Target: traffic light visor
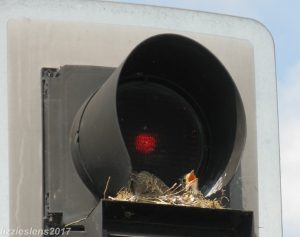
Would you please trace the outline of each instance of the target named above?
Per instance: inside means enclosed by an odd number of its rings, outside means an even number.
[[[112,177],[108,193],[116,193],[120,187],[125,186],[131,171],[147,171],[157,176],[169,185],[177,182],[180,177],[194,169],[199,180],[199,187],[203,193],[207,194],[218,180],[222,179],[222,187],[230,181],[238,165],[244,144],[246,133],[246,126],[244,108],[238,91],[229,73],[219,60],[207,49],[194,40],[176,34],[164,34],[154,36],[141,42],[129,55],[122,65],[120,65],[101,87],[96,90],[86,101],[76,116],[71,137],[74,163],[80,176],[94,194],[100,197],[103,192],[107,178]]]

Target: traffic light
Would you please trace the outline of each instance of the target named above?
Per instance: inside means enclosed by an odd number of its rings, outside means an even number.
[[[207,13],[145,6],[105,3],[89,3],[86,9],[75,9],[77,22],[62,13],[44,8],[41,12],[48,14],[47,20],[11,20],[7,26],[8,38],[9,105],[10,131],[10,166],[11,228],[57,228],[60,235],[65,228],[71,228],[69,236],[236,236],[281,237],[280,195],[275,72],[273,42],[267,30],[253,20]],[[121,189],[127,186],[132,174],[145,171],[160,179],[169,187],[181,181],[182,177],[192,170],[198,178],[198,188],[206,198],[218,198],[222,189],[228,199],[225,209],[210,209],[109,200]]]
[[[71,137],[74,163],[80,176],[87,186],[97,197],[101,198],[108,177],[112,177],[109,188],[109,194],[112,195],[125,186],[132,171],[148,171],[159,177],[170,186],[178,181],[180,177],[194,168],[198,177],[201,191],[205,194],[209,193],[221,176],[223,187],[230,181],[238,166],[245,139],[246,130],[245,113],[239,93],[234,83],[226,69],[216,57],[207,49],[195,41],[183,36],[175,34],[161,34],[149,38],[140,43],[129,55],[124,62],[118,67],[101,87],[96,89],[85,101],[76,116]]]
[[[119,67],[110,70],[109,76],[106,68],[97,67],[91,68],[84,66],[63,67],[57,70],[43,68],[44,88],[47,92],[44,105],[48,112],[56,108],[51,104],[53,89],[52,84],[61,81],[63,87],[68,79],[72,84],[75,74],[78,82],[75,89],[78,95],[85,99],[83,103],[65,100],[71,105],[78,104],[78,109],[70,123],[64,119],[64,127],[71,128],[71,133],[65,133],[64,137],[69,136],[70,145],[65,152],[70,153],[78,174],[86,186],[98,201],[104,198],[104,193],[114,197],[120,189],[127,186],[132,172],[148,172],[162,180],[169,188],[191,170],[195,170],[200,191],[207,196],[220,190],[215,188],[215,183],[220,182],[219,189],[226,186],[237,170],[245,141],[246,131],[245,111],[240,95],[229,73],[219,60],[206,48],[190,38],[177,34],[159,34],[146,39],[137,45]],[[120,232],[133,236],[137,234],[149,235],[154,233],[151,227],[156,218],[160,217],[155,226],[160,230],[156,235],[165,235],[166,214],[174,211],[174,220],[168,224],[177,229],[172,235],[178,235],[178,231],[183,235],[195,236],[205,233],[220,236],[226,233],[232,237],[235,231],[240,236],[251,236],[252,213],[223,210],[224,213],[209,211],[197,212],[187,209],[182,210],[175,207],[164,207],[154,208],[141,203],[142,207],[103,200],[97,205],[104,206],[95,209],[91,217],[86,217],[87,224],[72,222],[68,225],[65,218],[66,213],[60,211],[61,219],[53,221],[53,213],[49,212],[46,221],[46,228],[69,226],[73,230],[86,230],[92,236],[110,236]],[[91,93],[84,89],[87,81],[104,74],[102,84],[93,87]],[[141,217],[130,223],[119,212],[124,209]],[[181,215],[200,220],[193,224],[178,224]],[[49,169],[49,173],[45,178],[51,183],[60,182]],[[136,221],[142,223],[144,231],[131,230]],[[157,210],[152,214],[154,220],[146,220],[149,214],[147,208]],[[46,168],[51,165],[52,154],[49,154]],[[116,227],[110,227],[110,222],[120,222]],[[205,224],[201,224],[208,215],[211,220]],[[63,162],[58,160],[53,165],[59,167]],[[93,225],[89,224],[95,215],[97,220]],[[190,231],[184,230],[183,225],[190,225]],[[48,140],[55,139],[53,130]],[[69,106],[64,105],[64,109],[70,111]],[[104,226],[96,228],[102,221]],[[225,216],[229,221],[223,223]],[[105,229],[109,234],[102,234]],[[87,202],[84,198],[80,202]],[[120,216],[117,221],[115,215]],[[73,200],[70,195],[67,199]],[[77,192],[82,193],[78,187]],[[54,80],[50,75],[55,75]],[[46,112],[45,117],[50,116]]]

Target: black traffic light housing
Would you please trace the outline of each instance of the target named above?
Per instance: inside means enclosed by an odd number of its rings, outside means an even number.
[[[63,226],[72,220],[88,215],[102,197],[107,180],[111,177],[107,194],[114,195],[121,187],[126,185],[129,176],[132,171],[146,170],[155,174],[171,186],[180,176],[194,168],[200,181],[200,189],[205,194],[209,193],[218,181],[218,188],[225,186],[233,176],[239,163],[246,135],[245,114],[240,96],[228,72],[218,59],[208,50],[197,42],[183,36],[171,34],[163,34],[146,39],[132,51],[122,65],[117,68],[112,68],[81,66],[65,66],[60,69],[43,69],[44,119],[45,197],[46,226]],[[137,138],[140,134],[155,139],[155,144],[147,148],[137,149]],[[88,221],[73,226],[74,230],[84,231],[90,225]],[[73,162],[84,185],[79,180],[74,168]],[[94,212],[91,218],[100,214]],[[247,221],[249,227],[253,222]],[[103,236],[100,230],[99,236]]]
[[[96,196],[101,197],[108,177],[111,178],[108,194],[113,195],[122,187],[126,185],[130,172],[146,170],[156,175],[170,185],[174,184],[180,176],[194,169],[199,179],[200,188],[203,193],[207,194],[225,172],[222,182],[224,186],[230,181],[238,165],[245,139],[246,130],[244,110],[240,96],[228,72],[216,57],[208,50],[195,41],[179,35],[164,34],[152,37],[144,41],[133,50],[121,66],[116,69],[104,84],[88,97],[76,116],[71,137],[74,163],[81,178],[89,188]],[[138,134],[147,134],[155,139],[155,147],[151,154],[138,151],[135,142]]]
[[[181,237],[179,236],[194,237],[204,236],[211,237],[250,237],[252,232],[252,220],[253,216],[252,212],[248,212],[236,210],[228,210],[218,209],[218,210],[164,205],[150,204],[134,203],[118,201],[112,201],[102,200],[88,222],[87,227],[87,231],[91,233],[91,236],[100,236],[97,230],[102,229],[102,236],[108,237],[119,236],[172,236]]]

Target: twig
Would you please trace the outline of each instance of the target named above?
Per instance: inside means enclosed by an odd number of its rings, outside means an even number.
[[[181,186],[182,188],[182,184],[180,184],[175,188],[173,189],[171,194],[175,194],[173,193],[180,188]],[[183,189],[179,191],[185,190]]]
[[[168,196],[175,196],[179,194],[184,191],[184,188],[176,192],[170,193],[172,194],[165,195]],[[175,192],[176,189],[178,188],[174,189]],[[181,185],[180,184],[180,186],[181,186]],[[178,185],[178,187],[179,187],[179,186]]]
[[[103,199],[107,198],[106,197],[106,194],[109,184],[111,176],[109,176],[106,183],[105,189],[103,193]]]
[[[67,227],[80,222],[86,220],[88,216],[87,216],[83,218],[67,224],[63,227]]]
[[[174,183],[171,188],[167,189],[164,193],[165,195],[167,193],[177,186],[177,183]]]
[[[80,219],[70,223],[66,224],[65,227],[67,227],[77,223],[81,222],[85,220],[92,214],[95,209],[96,209],[97,205],[94,207],[93,207],[86,217]],[[109,176],[107,181],[106,184],[105,189],[103,195],[104,200],[105,198],[105,196],[109,185],[110,179],[111,177]]]
[[[81,222],[87,219],[88,219],[88,217],[92,214],[95,209],[96,209],[97,205],[94,207],[93,207],[86,217],[80,219],[70,223],[64,226],[67,227],[77,223]]]

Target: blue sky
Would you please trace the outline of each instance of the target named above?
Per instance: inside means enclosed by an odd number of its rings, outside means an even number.
[[[300,140],[300,40],[300,5],[300,0],[290,0],[286,1],[280,0],[265,0],[263,1],[255,0],[155,0],[115,0],[118,2],[126,2],[155,5],[221,13],[231,15],[253,18],[263,23],[270,31],[274,37],[276,56],[278,88],[280,129],[280,140],[282,180],[283,216],[284,237],[300,237],[300,191],[299,187],[300,179],[300,147],[298,143]]]

